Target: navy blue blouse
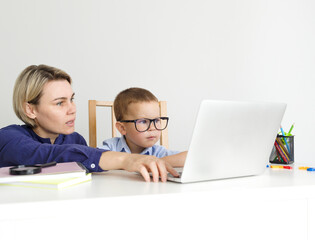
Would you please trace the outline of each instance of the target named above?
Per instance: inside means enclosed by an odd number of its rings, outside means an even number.
[[[29,127],[25,125],[11,125],[0,129],[0,167],[23,165],[41,164],[54,161],[59,162],[80,162],[91,172],[98,172],[103,171],[99,166],[99,162],[101,155],[105,150],[88,147],[84,138],[79,134],[75,132],[71,134],[67,135],[60,134],[56,139],[54,144],[51,143],[49,138],[41,138]]]

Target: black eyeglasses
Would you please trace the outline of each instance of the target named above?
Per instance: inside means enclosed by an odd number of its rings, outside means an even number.
[[[147,131],[150,127],[152,122],[154,123],[154,127],[158,130],[160,131],[165,129],[167,127],[169,118],[167,117],[158,117],[160,118],[150,119],[146,118],[131,120],[122,120],[118,122],[127,122],[125,123],[133,122],[135,125],[136,130],[139,132],[143,132]]]

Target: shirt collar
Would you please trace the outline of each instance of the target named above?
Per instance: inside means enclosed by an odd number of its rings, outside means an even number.
[[[51,142],[50,138],[43,138],[36,134],[33,130],[33,129],[28,126],[26,126],[26,127],[33,137],[33,138],[38,139],[36,140],[42,143],[46,143],[51,144]],[[57,138],[55,140],[54,144],[61,144],[63,142],[64,138],[65,135],[61,134],[59,134]]]
[[[119,140],[117,146],[117,151],[122,152],[131,153],[130,149],[127,144],[124,136],[122,136]],[[146,148],[139,154],[146,155],[152,155],[153,151],[152,147],[148,147],[150,148]]]

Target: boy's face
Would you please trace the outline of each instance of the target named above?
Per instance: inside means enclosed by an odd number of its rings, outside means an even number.
[[[161,131],[156,130],[152,121],[150,127],[146,132],[141,132],[137,131],[133,122],[125,123],[118,122],[117,127],[121,134],[125,136],[128,145],[132,153],[140,153],[146,148],[151,147],[159,140],[161,135]],[[159,103],[154,101],[150,102],[145,102],[131,103],[128,107],[128,112],[124,116],[124,120],[132,120],[144,118],[153,119],[160,117],[159,110]]]

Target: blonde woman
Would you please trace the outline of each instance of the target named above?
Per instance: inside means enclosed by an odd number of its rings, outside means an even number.
[[[72,80],[70,76],[65,72],[59,69],[45,65],[32,65],[23,70],[17,79],[14,87],[13,100],[13,106],[17,117],[23,121],[26,125],[11,125],[0,129],[0,167],[20,165],[29,165],[46,163],[51,161],[62,162],[68,162],[75,161],[80,162],[91,172],[98,172],[106,170],[121,169],[138,172],[144,177],[145,181],[150,181],[150,177],[149,172],[152,172],[153,181],[157,182],[161,176],[161,181],[165,182],[168,172],[175,176],[179,175],[168,162],[153,156],[115,152],[92,148],[87,146],[85,139],[79,134],[75,132],[76,106],[74,102],[74,93],[71,86]]]

